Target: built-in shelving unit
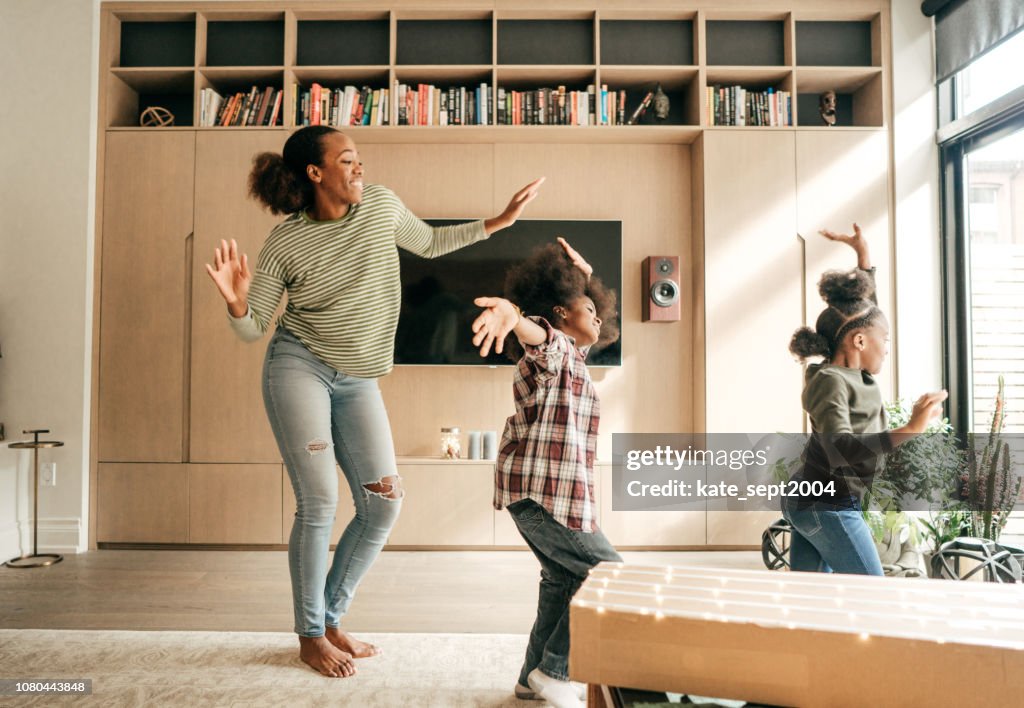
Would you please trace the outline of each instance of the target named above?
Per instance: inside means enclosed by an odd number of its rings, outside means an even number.
[[[837,92],[837,127],[883,127],[885,119],[879,14],[804,17],[798,12],[684,10],[674,11],[551,11],[454,9],[450,11],[324,9],[323,5],[275,10],[240,2],[236,7],[196,5],[188,12],[148,11],[144,4],[105,5],[105,124],[109,129],[138,128],[140,113],[148,106],[161,105],[172,112],[176,129],[200,126],[203,88],[225,95],[269,88],[283,92],[278,128],[301,126],[300,95],[315,83],[326,89],[340,89],[347,85],[391,92],[379,125],[345,126],[358,131],[372,131],[375,142],[414,140],[428,142],[449,140],[434,133],[458,128],[464,142],[501,142],[521,139],[518,130],[529,131],[531,141],[599,142],[620,141],[690,142],[705,128],[717,128],[708,87],[740,87],[746,92],[788,92],[791,102],[789,127],[824,127],[818,113],[818,96],[828,88]],[[603,86],[617,98],[625,91],[624,116],[627,120],[645,96],[659,85],[671,101],[668,116],[660,121],[650,107],[636,125],[617,125],[618,114],[601,119],[595,106],[593,125],[544,124],[505,125],[496,98],[506,92],[533,93],[541,89],[600,93]],[[485,125],[400,125],[396,91],[398,84],[475,89],[484,84],[491,95],[480,117]]]
[[[732,432],[800,429],[799,370],[787,353],[788,334],[817,303],[812,270],[832,256],[797,236],[856,221],[870,226],[880,272],[888,272],[890,150],[889,0],[775,0],[747,3],[730,0],[609,0],[521,3],[510,0],[460,0],[448,3],[305,0],[143,0],[102,3],[99,71],[96,342],[91,539],[101,544],[285,544],[295,510],[292,488],[264,411],[259,384],[265,347],[244,344],[225,326],[223,301],[204,269],[223,238],[235,238],[252,260],[279,219],[245,196],[253,155],[282,149],[306,93],[351,87],[389,93],[386,111],[370,114],[380,125],[344,126],[365,154],[368,180],[392,188],[416,215],[439,218],[494,215],[524,183],[543,174],[549,178],[526,218],[618,219],[623,225],[621,312],[627,365],[594,374],[603,399],[597,455],[610,460],[613,432],[692,431]],[[512,407],[507,369],[401,366],[381,381],[407,496],[392,547],[523,547],[509,514],[493,511],[493,461],[431,459],[438,428],[455,422],[482,430],[500,429]],[[622,548],[751,547],[771,517],[674,507],[652,512],[615,510],[611,466],[598,463],[594,481],[601,528]],[[621,97],[626,119],[659,84],[669,99],[669,113],[659,122],[652,107],[632,125],[504,124],[499,95],[570,97],[591,87]],[[494,92],[482,125],[400,125],[395,86],[419,91],[420,84]],[[643,324],[640,263],[652,253],[680,254],[681,322]],[[727,88],[736,96],[789,94],[789,126],[715,125],[713,106]],[[259,94],[256,125],[210,127],[210,94],[251,96]],[[828,89],[837,92],[838,125],[826,128],[818,113],[819,95]],[[152,105],[170,110],[174,126],[140,127],[140,115]],[[348,484],[342,477],[335,539],[352,513]],[[276,122],[267,125],[267,97],[281,96]],[[752,340],[764,350],[758,368],[748,367]],[[751,389],[777,406],[748,406]]]

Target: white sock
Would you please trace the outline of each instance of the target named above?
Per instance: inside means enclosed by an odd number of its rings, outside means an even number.
[[[576,690],[569,681],[564,681],[553,678],[545,674],[538,669],[534,669],[528,676],[529,686],[541,697],[557,708],[581,708],[581,703]]]

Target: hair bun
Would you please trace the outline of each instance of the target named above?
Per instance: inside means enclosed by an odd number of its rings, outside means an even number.
[[[841,271],[833,270],[825,272],[818,283],[818,290],[824,301],[830,305],[864,300],[869,298],[874,294],[875,288],[873,278],[866,272],[859,269],[848,271]]]
[[[830,356],[829,344],[826,338],[809,327],[801,327],[792,336],[789,348],[791,353],[803,360],[809,357],[818,356],[822,356],[826,357]]]

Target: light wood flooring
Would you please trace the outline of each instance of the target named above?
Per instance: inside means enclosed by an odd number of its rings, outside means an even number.
[[[46,568],[13,569],[0,566],[0,628],[249,631],[292,631],[292,618],[289,576],[285,551],[139,550],[99,550],[65,557],[63,562]],[[535,615],[539,566],[531,553],[514,551],[418,552],[386,551],[365,578],[342,628],[355,632],[390,632],[527,633]],[[747,551],[707,552],[623,552],[626,562],[761,569],[760,553]]]

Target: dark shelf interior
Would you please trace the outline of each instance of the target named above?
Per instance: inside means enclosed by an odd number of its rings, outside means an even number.
[[[820,117],[819,106],[819,94],[813,93],[800,93],[797,98],[797,124],[801,127],[827,126]],[[844,127],[853,126],[853,95],[837,93],[836,98],[836,127]]]
[[[785,66],[784,47],[784,26],[782,21],[714,21],[710,20],[706,23],[707,65],[734,66]]]
[[[796,26],[796,64],[804,66],[872,66],[871,21],[797,21]]]
[[[183,22],[122,22],[120,42],[120,67],[178,67],[193,66],[195,61],[195,23],[191,21]]]
[[[207,27],[207,66],[279,66],[284,64],[284,21],[210,21]]]
[[[385,20],[367,20],[363,21],[299,21],[297,25],[297,65],[316,66],[357,65],[387,65],[389,61],[389,22]]]
[[[397,22],[397,63],[408,65],[453,65],[492,64],[492,25],[490,20],[405,20]]]
[[[500,20],[498,24],[498,63],[516,65],[587,65],[595,63],[593,22],[589,20]]]
[[[611,65],[695,65],[693,50],[693,21],[606,20],[600,23],[601,41],[601,63]]]
[[[180,93],[141,93],[138,98],[138,111],[136,118],[135,125],[139,125],[139,118],[144,110],[152,106],[158,106],[168,109],[174,116],[174,127],[191,127],[193,123],[193,96],[192,92]]]

